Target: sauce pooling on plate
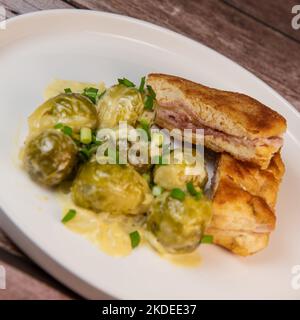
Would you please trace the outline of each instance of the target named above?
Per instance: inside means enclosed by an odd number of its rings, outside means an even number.
[[[131,240],[129,234],[137,230],[143,239],[143,231],[141,225],[144,221],[140,217],[134,216],[130,217],[119,215],[112,215],[108,213],[96,213],[90,210],[79,207],[74,204],[70,197],[70,194],[66,194],[58,190],[58,196],[63,209],[63,216],[71,208],[76,209],[76,216],[65,224],[68,229],[83,236],[104,252],[109,255],[118,257],[122,256],[126,256],[130,254],[132,250]]]

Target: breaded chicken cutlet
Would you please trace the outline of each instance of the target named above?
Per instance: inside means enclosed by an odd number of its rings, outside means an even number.
[[[276,112],[258,101],[244,94],[219,90],[207,87],[179,77],[170,75],[153,73],[148,75],[147,82],[152,87],[155,92],[158,105],[156,117],[155,121],[158,126],[168,129],[204,129],[205,134],[204,141],[205,146],[217,152],[226,152],[230,154],[235,158],[257,164],[263,169],[267,168],[272,157],[281,147],[283,142],[282,136],[286,129],[286,122],[284,118]]]
[[[280,153],[275,154],[270,163],[267,169],[263,170],[256,166],[248,163],[237,160],[225,153],[220,155],[217,167],[213,189],[213,215],[211,223],[206,232],[213,236],[213,240],[215,244],[222,246],[239,255],[245,256],[253,254],[261,250],[267,246],[270,233],[274,230],[276,221],[275,212],[275,206],[279,185],[285,169],[281,158]]]

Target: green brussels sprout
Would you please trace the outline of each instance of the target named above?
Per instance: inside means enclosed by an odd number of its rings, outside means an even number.
[[[53,129],[48,129],[29,140],[25,147],[23,161],[25,170],[26,170],[33,180],[47,186],[55,186],[61,182],[70,175],[76,163],[77,147],[71,138],[60,131]]]
[[[29,126],[31,133],[39,132],[45,129],[52,128],[59,122],[72,128],[74,132],[79,132],[82,127],[87,127],[93,129],[97,128],[97,113],[96,108],[90,100],[82,95],[72,93],[74,94],[61,94],[46,101],[33,112],[29,118]]]
[[[112,128],[117,126],[120,121],[126,121],[128,125],[134,126],[139,117],[142,113],[144,108],[143,101],[142,97],[140,93],[136,88],[132,87],[126,87],[125,85],[119,84],[120,85],[115,85],[108,89],[104,95],[99,101],[97,108],[98,112],[99,126],[101,128]]]
[[[182,152],[171,152],[170,157],[170,164],[164,165],[156,165],[154,171],[154,182],[164,188],[168,190],[172,190],[174,188],[180,188],[184,189],[187,183],[191,182],[197,187],[203,188],[207,182],[208,176],[205,166],[203,158],[200,159],[199,164],[189,164],[188,159],[185,158]],[[178,163],[179,159],[184,159]]]
[[[123,166],[112,164],[99,164],[97,161],[93,160],[82,166],[72,186],[72,197],[75,203],[79,206],[99,212],[106,212],[120,214],[140,214],[146,212],[152,200],[152,197],[149,188],[145,179],[130,166]]]
[[[205,198],[198,200],[187,194],[184,199],[180,201],[171,197],[169,192],[165,192],[156,198],[151,205],[150,212],[147,222],[147,230],[156,238],[158,242],[164,249],[167,253],[188,253],[193,251],[199,246],[205,230],[211,218],[211,202]]]

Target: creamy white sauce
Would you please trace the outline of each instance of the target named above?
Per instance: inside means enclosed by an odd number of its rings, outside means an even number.
[[[48,86],[47,86],[44,92],[44,99],[47,100],[59,94],[64,93],[64,89],[69,88],[75,93],[82,93],[85,88],[90,87],[96,88],[99,90],[99,94],[105,90],[105,86],[104,82],[94,83],[84,82],[80,82],[69,80],[54,79]]]
[[[112,256],[126,256],[130,254],[132,250],[130,237],[129,234],[134,231],[138,231],[141,236],[143,243],[143,230],[141,226],[141,222],[139,217],[133,216],[131,217],[119,215],[113,215],[104,212],[96,213],[90,210],[84,209],[75,205],[71,198],[70,193],[65,193],[59,190],[58,189],[57,194],[62,207],[62,217],[67,213],[69,209],[75,209],[76,213],[75,217],[69,221],[65,223],[66,227],[76,233],[80,234],[104,252]]]

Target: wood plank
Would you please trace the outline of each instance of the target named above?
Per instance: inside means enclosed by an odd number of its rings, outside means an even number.
[[[251,71],[275,89],[300,110],[300,103],[299,99],[300,93],[299,81],[300,77],[299,58],[300,44],[286,37],[282,34],[246,15],[226,3],[215,0],[193,0],[189,1],[171,0],[166,1],[156,0],[142,2],[138,0],[127,1],[119,0],[104,1],[90,0],[68,0],[68,3],[78,7],[124,14],[158,24],[188,36],[218,51]]]
[[[63,300],[80,299],[80,297],[73,293],[32,263],[28,262],[23,259],[13,256],[6,252],[0,249],[0,266],[5,268],[6,278],[6,289],[2,290],[0,288],[0,300],[5,300],[24,299],[28,300],[32,299],[36,300],[43,299],[57,300],[55,299]]]
[[[62,0],[8,0],[0,0],[0,5],[4,6],[7,10],[10,15],[13,14],[20,14],[27,13],[40,10],[53,9],[65,9],[74,8],[72,5]]]
[[[262,1],[252,0],[223,0],[227,3],[238,9],[243,12],[275,30],[276,30],[300,42],[300,34],[299,30],[294,30],[291,25],[291,20],[293,16],[291,11],[293,6],[300,3],[298,0],[286,0],[282,1],[266,0]]]
[[[24,255],[13,243],[5,234],[0,228],[0,248],[1,248],[6,251],[10,253],[11,254],[18,256],[24,256]]]

